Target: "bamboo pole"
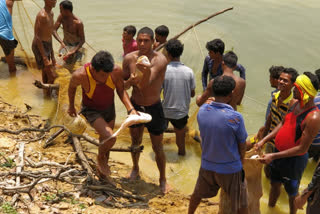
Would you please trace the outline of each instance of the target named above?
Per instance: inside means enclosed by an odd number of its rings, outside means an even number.
[[[189,30],[202,23],[216,16],[226,12],[230,10],[233,10],[233,7],[232,7],[225,9],[219,12],[215,13],[211,15],[206,18],[199,21],[194,24],[191,25],[184,30],[183,31],[172,38],[170,39],[176,39],[178,38]],[[164,43],[158,46],[155,50],[155,51],[159,51],[162,47],[164,47],[165,44],[167,44],[167,42]]]

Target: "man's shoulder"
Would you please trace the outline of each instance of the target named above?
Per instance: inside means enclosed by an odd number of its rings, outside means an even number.
[[[156,60],[159,61],[157,60],[162,61],[166,61],[167,63],[167,60],[163,53],[156,51],[154,51],[154,55]]]
[[[131,52],[125,55],[124,60],[125,61],[133,62],[134,61],[135,63],[138,56],[138,51],[134,51],[132,52]]]
[[[77,17],[75,17],[74,22],[76,25],[77,27],[78,25],[78,27],[83,25],[83,22],[81,21],[82,20]]]

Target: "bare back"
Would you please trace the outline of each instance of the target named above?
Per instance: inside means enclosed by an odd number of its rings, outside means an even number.
[[[244,95],[246,84],[245,80],[233,74],[228,73],[224,73],[223,76],[229,76],[233,78],[235,80],[236,84],[233,94],[233,97],[231,103],[230,101],[230,105],[236,110],[237,109],[236,106],[241,104],[242,99]]]
[[[150,77],[145,87],[138,87],[137,85],[133,85],[132,99],[136,104],[145,106],[149,106],[156,103],[160,101],[160,93],[162,85],[164,80],[167,63],[167,59],[165,57],[162,53],[153,51],[148,57],[151,63],[151,72]],[[136,63],[139,56],[139,51],[136,51],[126,55],[123,64],[124,75],[125,73],[128,77],[128,74],[134,74],[136,67]]]

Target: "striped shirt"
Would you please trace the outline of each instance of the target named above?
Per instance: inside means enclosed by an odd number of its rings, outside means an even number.
[[[269,131],[269,133],[282,121],[284,117],[287,113],[289,109],[289,105],[290,101],[293,97],[293,93],[291,91],[291,93],[283,102],[279,104],[278,101],[279,101],[280,91],[279,91],[275,93],[274,92],[272,100],[270,113],[271,117],[271,123]],[[274,139],[270,142],[274,143]]]

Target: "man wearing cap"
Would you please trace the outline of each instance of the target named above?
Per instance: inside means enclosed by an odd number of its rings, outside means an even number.
[[[298,191],[301,178],[308,161],[308,149],[320,129],[320,114],[318,109],[314,103],[314,98],[316,95],[319,88],[319,82],[316,76],[308,71],[303,74],[298,76],[294,85],[294,98],[297,100],[290,109],[282,122],[270,133],[255,145],[258,150],[267,142],[274,138],[275,138],[275,152],[266,154],[262,156],[262,163],[270,164],[271,168],[271,187],[268,206],[274,207],[280,194],[280,188],[282,183],[289,197],[290,214],[295,214],[297,210],[293,203],[298,194]]]

